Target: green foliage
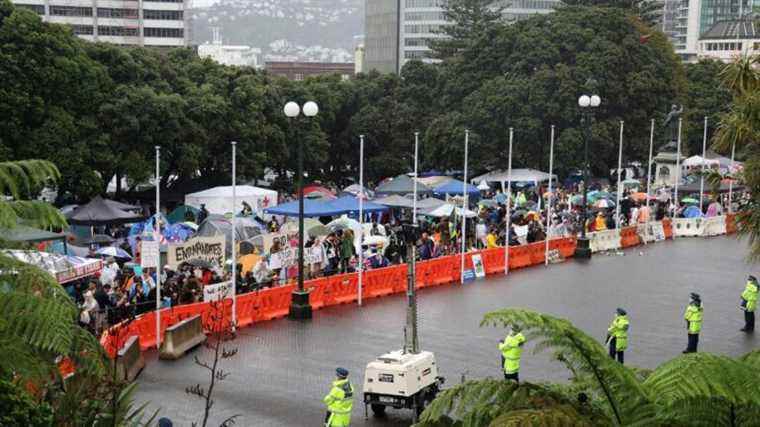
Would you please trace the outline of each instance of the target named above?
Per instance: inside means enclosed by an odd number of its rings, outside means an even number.
[[[686,78],[688,82],[685,100],[684,125],[685,129],[684,134],[685,145],[681,148],[690,153],[702,155],[704,117],[708,116],[708,142],[718,127],[719,114],[725,111],[730,106],[731,94],[729,90],[720,84],[720,74],[725,65],[720,61],[714,60],[701,60],[701,61],[684,65]]]
[[[603,414],[594,411],[590,406],[582,404],[544,386],[528,383],[519,384],[509,381],[486,379],[477,381],[469,381],[444,391],[426,408],[421,417],[418,426],[427,427],[447,425],[467,427],[482,426],[545,425],[576,425],[581,426],[608,425],[610,420],[605,418]]]
[[[8,427],[46,427],[52,425],[53,415],[51,407],[45,403],[36,402],[24,389],[17,384],[4,379],[0,379],[0,418],[0,425]],[[5,358],[9,355],[7,353],[3,353]]]

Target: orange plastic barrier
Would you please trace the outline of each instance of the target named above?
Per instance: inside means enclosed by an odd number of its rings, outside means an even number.
[[[523,245],[519,246],[509,246],[509,269],[516,269],[526,267],[532,264],[531,256],[530,245]]]
[[[406,265],[395,265],[389,267],[365,271],[362,280],[362,298],[371,298],[384,296],[392,294],[396,292],[395,284],[399,282],[406,283]]]
[[[549,250],[558,250],[560,254],[563,258],[568,258],[573,256],[575,251],[577,242],[575,238],[569,237],[565,238],[551,239],[549,243]]]
[[[673,233],[672,222],[670,218],[663,218],[662,221],[663,228],[664,234],[666,239],[672,239],[673,237]]]
[[[543,264],[545,260],[545,241],[539,241],[541,242],[536,242],[528,245],[529,250],[531,258],[531,265]]]
[[[620,230],[621,242],[621,247],[629,247],[636,246],[640,244],[640,238],[637,233],[637,226],[631,226],[629,227],[625,227]]]
[[[736,214],[726,214],[725,219],[726,230],[726,234],[733,234],[737,232],[736,219]]]
[[[486,274],[495,274],[504,272],[505,256],[505,249],[502,247],[496,248],[486,249],[480,252],[483,262]]]

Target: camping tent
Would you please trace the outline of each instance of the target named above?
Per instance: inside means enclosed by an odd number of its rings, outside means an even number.
[[[3,250],[4,254],[22,262],[34,265],[48,272],[61,284],[65,283],[95,274],[102,269],[102,261],[98,259],[53,254],[45,252],[18,250]]]
[[[698,155],[689,157],[682,162],[682,167],[687,169],[696,168],[701,168],[704,163],[704,168],[719,168],[721,162],[717,159],[704,158]]]
[[[392,195],[390,196],[373,200],[374,203],[391,207],[404,208],[413,208],[413,199],[405,197],[396,195]]]
[[[463,195],[463,182],[455,179],[451,179],[446,182],[438,186],[433,189],[434,194],[439,195]],[[476,187],[472,185],[466,185],[467,192],[470,197],[476,199],[480,197],[480,190]]]
[[[342,196],[347,195],[357,196],[361,193],[367,198],[374,198],[374,191],[369,190],[365,187],[363,188],[357,184],[353,184],[343,189],[340,195]]]
[[[435,198],[431,197],[429,198],[425,198],[417,201],[417,209],[432,209],[440,206],[446,203],[445,201]]]
[[[359,199],[352,196],[344,196],[326,203],[333,208],[340,211],[340,214],[347,213],[359,213]],[[387,206],[366,201],[364,201],[362,208],[363,212],[367,213],[384,211],[389,210]]]
[[[28,242],[32,243],[57,240],[65,240],[65,234],[55,233],[23,225],[19,225],[11,229],[4,228],[0,229],[0,239],[13,242]]]
[[[203,204],[209,212],[213,214],[225,214],[233,211],[232,206],[232,186],[221,186],[185,195],[185,204],[199,209]],[[265,209],[277,205],[278,199],[278,195],[277,191],[252,186],[242,185],[236,186],[236,205],[234,211],[239,212],[243,210],[243,202],[246,202],[255,211],[259,213]]]
[[[68,214],[67,219],[69,224],[76,225],[85,225],[92,226],[112,224],[118,224],[138,222],[143,219],[141,215],[124,211],[117,208],[112,204],[98,196],[86,205],[81,206]]]
[[[197,218],[197,214],[199,213],[199,209],[191,206],[185,205],[181,205],[176,208],[168,215],[167,214],[167,219],[170,224],[185,222],[187,216],[192,216],[192,218]]]
[[[540,183],[550,180],[550,175],[547,173],[533,169],[512,169],[511,178],[511,183],[522,182],[531,183],[536,186]],[[500,183],[502,187],[502,190],[506,189],[506,184],[510,177],[507,171],[496,170],[473,178],[470,182],[472,183],[484,181],[491,183]],[[557,179],[556,175],[551,175],[551,178],[555,180]]]
[[[436,208],[426,211],[420,212],[421,215],[441,218],[442,217],[450,217],[455,210],[457,216],[462,216],[462,208],[446,203]],[[472,218],[477,216],[477,214],[470,210],[466,210],[465,214],[467,218]]]
[[[342,212],[330,205],[330,202],[326,202],[307,199],[303,199],[304,207],[304,217],[314,217],[339,215]],[[299,216],[299,202],[296,200],[271,208],[265,209],[264,212],[268,214],[288,216]]]
[[[232,245],[232,220],[219,215],[212,214],[202,223],[193,237],[211,237],[221,235],[225,235],[225,240],[227,257],[230,257]],[[262,233],[261,226],[250,218],[238,217],[236,220],[236,241],[242,241],[247,240]]]
[[[377,187],[375,191],[377,196],[400,195],[412,194],[414,191],[414,181],[406,175],[400,175]],[[420,195],[431,194],[431,189],[427,186],[418,182],[417,185],[417,194]]]

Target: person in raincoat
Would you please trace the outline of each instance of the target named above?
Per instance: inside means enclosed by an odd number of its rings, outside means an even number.
[[[754,313],[756,308],[758,296],[758,284],[757,279],[751,275],[748,278],[745,288],[741,295],[741,301],[742,299],[741,307],[744,312],[745,326],[740,330],[744,332],[751,333],[754,331],[755,321]]]

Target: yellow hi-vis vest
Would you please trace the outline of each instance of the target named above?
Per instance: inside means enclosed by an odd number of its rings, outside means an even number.
[[[701,330],[702,323],[703,317],[703,307],[701,306],[697,307],[697,306],[693,304],[689,304],[686,310],[684,315],[684,319],[688,322],[688,334],[698,334]]]
[[[756,308],[757,304],[758,294],[758,285],[752,281],[748,281],[744,290],[740,297],[746,301],[746,305],[745,310],[749,312],[754,312]]]
[[[332,383],[332,387],[328,395],[324,397],[323,401],[327,406],[327,410],[331,413],[325,426],[334,427],[348,427],[350,424],[353,401],[353,388],[346,378],[342,380],[337,380]]]
[[[609,328],[608,327],[608,332],[610,336],[616,338],[616,351],[623,351],[627,349],[627,345],[628,337],[627,333],[629,326],[629,322],[626,315],[616,315]]]
[[[519,372],[522,347],[526,340],[525,336],[521,333],[517,333],[516,335],[508,335],[502,344],[501,342],[498,347],[504,358],[504,370],[506,374],[511,374]]]

